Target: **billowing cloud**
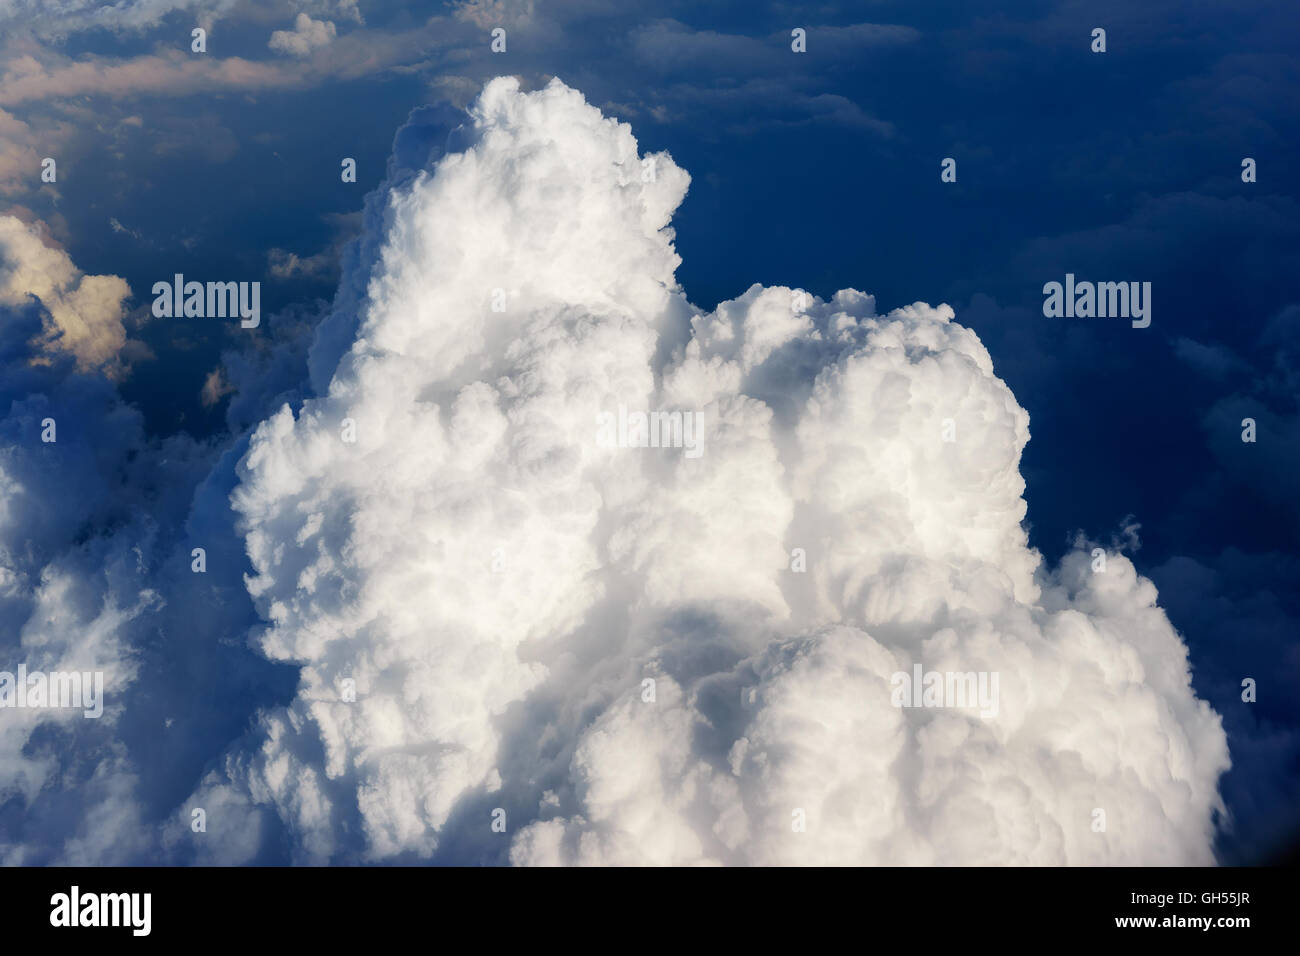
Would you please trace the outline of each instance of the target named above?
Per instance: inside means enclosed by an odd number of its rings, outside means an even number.
[[[397,141],[387,187],[368,202],[363,236],[346,250],[340,292],[309,357],[316,397],[274,413],[252,433],[231,498],[253,570],[247,586],[266,624],[256,640],[266,657],[302,667],[295,699],[271,710],[181,809],[173,836],[203,861],[249,862],[284,833],[297,862],[439,860],[533,863],[1210,863],[1218,778],[1229,762],[1219,717],[1190,688],[1186,648],[1127,557],[1083,546],[1050,570],[1028,545],[1019,461],[1030,423],[979,341],[948,309],[920,303],[880,315],[871,296],[849,289],[822,301],[795,289],[756,287],[704,314],[678,288],[671,221],[690,179],[666,154],[639,156],[633,134],[558,81],[530,94],[505,77],[489,84],[443,152],[421,127]],[[997,679],[992,707],[898,707],[896,674],[923,671]],[[690,435],[660,447],[634,447],[637,412],[681,413]],[[189,832],[191,806],[208,808],[207,833]]]
[[[82,274],[65,252],[46,243],[38,230],[9,215],[0,218],[0,307],[18,308],[35,299],[47,315],[41,337],[44,352],[60,350],[74,355],[81,369],[116,370],[120,365],[119,356],[127,340],[123,320],[130,291],[125,281],[117,276],[94,276]]]

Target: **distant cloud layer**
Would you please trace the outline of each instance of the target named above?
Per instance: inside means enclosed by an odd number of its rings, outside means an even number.
[[[302,665],[300,686],[288,706],[271,709],[180,809],[168,844],[206,862],[248,862],[285,831],[295,862],[435,860],[552,863],[1210,864],[1218,778],[1229,762],[1220,718],[1191,692],[1186,648],[1157,604],[1155,587],[1115,552],[1100,571],[1087,545],[1049,571],[1028,544],[1019,456],[1029,438],[1029,417],[995,373],[988,352],[947,306],[914,305],[879,316],[872,296],[844,289],[827,301],[761,285],[703,315],[680,292],[671,221],[690,180],[667,154],[639,156],[633,134],[558,81],[530,94],[506,77],[489,83],[443,156],[400,136],[387,187],[368,202],[364,233],[346,255],[339,294],[309,357],[317,398],[273,414],[252,433],[231,499],[254,571],[247,586],[267,626],[257,640],[267,658]],[[924,671],[998,674],[998,713],[894,705],[894,674]],[[702,455],[675,448],[611,447],[597,440],[598,416],[627,409],[682,411],[702,422]],[[207,833],[189,832],[193,806],[207,808]]]
[[[105,3],[100,0],[0,0],[0,24],[17,23],[41,36],[59,37],[99,28],[115,31],[141,31],[158,25],[168,14],[182,10],[192,11],[206,25],[236,5],[237,0],[119,0]]]

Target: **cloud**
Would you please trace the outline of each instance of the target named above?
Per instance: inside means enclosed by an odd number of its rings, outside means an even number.
[[[1300,392],[1300,335],[1300,305],[1290,304],[1273,316],[1248,346],[1253,354],[1253,375],[1242,379],[1243,390],[1218,398],[1205,414],[1202,422],[1207,444],[1218,462],[1220,474],[1246,488],[1262,502],[1269,502],[1274,509],[1271,524],[1300,528],[1300,510],[1286,484],[1273,481],[1270,476],[1292,474],[1300,467],[1300,413],[1296,397]],[[1244,435],[1247,419],[1254,420],[1256,435],[1248,442]]]
[[[484,29],[489,29],[500,26],[514,26],[527,24],[532,21],[535,11],[535,0],[458,0],[452,4],[455,18],[467,22]]]
[[[0,668],[13,675],[20,664],[29,672],[102,674],[102,715],[88,720],[81,709],[4,708],[0,713],[0,792],[5,793],[6,813],[0,824],[0,864],[89,863],[128,858],[148,839],[141,827],[131,762],[118,732],[129,691],[139,672],[139,655],[130,627],[158,607],[162,598],[150,585],[144,558],[151,551],[151,523],[166,510],[151,493],[158,476],[169,471],[150,456],[137,454],[145,447],[141,414],[122,404],[95,362],[81,361],[105,339],[92,335],[75,339],[77,355],[65,350],[66,338],[50,343],[51,314],[74,329],[77,322],[116,322],[120,279],[84,276],[61,251],[44,246],[35,231],[6,216],[0,223]],[[32,343],[46,343],[38,362],[31,361]],[[170,445],[174,460],[185,459],[181,441]]]
[[[270,274],[277,279],[289,279],[297,277],[311,278],[330,271],[337,264],[337,249],[328,249],[314,255],[304,257],[280,248],[272,248],[268,253],[268,266]]]
[[[1206,345],[1185,336],[1178,336],[1174,342],[1174,352],[1176,356],[1200,373],[1214,380],[1222,380],[1233,374],[1248,371],[1250,367],[1223,345]]]
[[[319,301],[312,306],[294,305],[263,320],[266,333],[257,339],[253,348],[225,351],[222,356],[223,365],[217,372],[232,396],[227,409],[227,422],[232,434],[242,434],[287,403],[297,407],[307,389],[307,354],[321,317],[328,311],[325,303]]]
[[[35,149],[33,132],[28,124],[4,110],[0,110],[0,192],[11,194],[31,189],[33,184],[39,180],[41,156]]]
[[[34,194],[39,191],[58,196],[57,184],[42,182],[42,160],[48,157],[58,159],[71,139],[74,125],[45,115],[25,121],[0,108],[0,195]]]
[[[139,232],[123,225],[116,217],[110,217],[109,224],[114,233],[126,235],[134,239],[139,240],[143,238]]]
[[[334,22],[313,20],[305,13],[299,13],[295,20],[295,25],[293,31],[279,30],[272,32],[268,45],[270,49],[296,57],[305,57],[314,50],[328,46],[336,38],[336,28]]]
[[[0,23],[16,23],[40,36],[58,38],[93,29],[139,32],[155,27],[173,11],[193,10],[197,21],[207,27],[235,6],[237,0],[121,0],[108,4],[95,0],[4,0],[0,5]]]
[[[316,46],[294,62],[257,60],[239,56],[220,56],[216,51],[195,55],[185,48],[128,57],[84,55],[72,59],[42,47],[8,56],[0,82],[0,104],[8,106],[88,95],[119,98],[144,95],[177,98],[203,92],[306,89],[328,79],[352,79],[373,75],[409,62],[431,49],[454,43],[438,27],[448,21],[436,21],[404,31],[356,31],[324,47]]]
[[[269,710],[184,806],[218,806],[205,835],[190,834],[184,807],[168,840],[210,863],[258,860],[270,840],[287,839],[295,862],[351,860],[548,863],[1208,863],[1227,749],[1219,717],[1191,691],[1186,648],[1157,604],[1155,588],[1118,552],[1099,573],[1087,544],[1047,570],[1027,542],[1020,455],[1029,437],[1028,416],[995,373],[988,352],[947,306],[914,305],[879,315],[873,297],[848,289],[824,301],[790,288],[757,286],[704,315],[680,291],[671,222],[690,180],[666,153],[641,157],[631,133],[558,81],[530,94],[506,77],[490,82],[459,129],[422,110],[396,141],[387,185],[367,202],[363,235],[346,249],[340,291],[309,356],[315,397],[277,410],[251,434],[231,498],[252,567],[247,587],[265,623],[255,641],[267,658],[301,666],[296,697]],[[913,667],[1000,675],[998,713],[893,706],[892,677]],[[703,454],[599,442],[598,416],[621,408],[692,412],[704,426]]]
[[[212,370],[205,379],[201,394],[201,401],[204,407],[213,407],[225,396],[233,391],[232,386],[225,380],[222,369],[219,367]]]
[[[344,247],[356,235],[362,219],[359,213],[343,214],[328,214],[323,217],[332,226],[334,234],[329,245],[318,253],[304,256],[277,247],[269,250],[267,257],[269,274],[278,279],[292,279],[297,278],[338,280],[339,266]]]
[[[90,94],[119,97],[140,94],[182,96],[209,89],[239,90],[287,88],[306,84],[306,77],[280,69],[277,64],[255,62],[238,57],[195,57],[176,51],[122,59],[88,56],[72,60],[50,55],[41,61],[29,55],[11,59],[4,75],[0,101],[8,105]]]
[[[675,20],[667,19],[652,22],[634,29],[630,38],[634,56],[658,70],[675,73],[686,69],[703,69],[710,72],[762,76],[789,62],[792,40],[790,29],[764,38],[693,29]],[[805,23],[801,28],[805,30],[808,54],[822,67],[861,56],[873,47],[901,45],[915,41],[921,34],[912,27],[864,23],[841,26],[812,26]]]
[[[1300,558],[1285,551],[1252,555],[1232,547],[1200,559],[1178,554],[1152,570],[1164,602],[1175,619],[1189,621],[1186,633],[1196,661],[1197,690],[1223,715],[1232,746],[1233,766],[1220,783],[1231,816],[1221,825],[1221,862],[1236,866],[1271,859],[1296,842],[1295,822],[1290,814],[1266,812],[1274,808],[1294,808],[1300,801],[1300,787],[1290,772],[1300,757],[1300,734],[1294,730],[1300,713],[1300,701],[1284,690],[1300,681],[1300,656],[1295,652],[1294,625],[1300,593],[1295,584],[1300,578]],[[1243,682],[1247,677],[1256,682],[1254,701],[1243,701]],[[1270,508],[1264,520],[1275,522],[1276,509]],[[1230,490],[1217,500],[1232,497]]]
[[[81,370],[100,369],[113,373],[121,371],[120,355],[126,343],[126,332],[122,321],[130,291],[125,281],[117,276],[87,276],[77,269],[65,252],[46,243],[38,230],[11,216],[0,217],[0,306],[19,308],[34,298],[47,314],[41,337],[43,352],[64,351],[73,354]]]
[[[158,822],[193,785],[206,763],[240,733],[257,707],[287,698],[273,667],[230,639],[250,627],[254,612],[242,581],[243,564],[227,506],[236,454],[186,437],[147,438],[142,412],[122,401],[107,375],[114,364],[85,361],[51,319],[115,322],[121,279],[85,276],[63,251],[44,245],[39,229],[0,216],[0,671],[102,673],[102,716],[88,720],[79,709],[0,708],[0,787],[6,806],[0,818],[0,865],[137,864],[161,859]],[[204,574],[192,572],[192,549],[205,547],[212,564]],[[274,388],[274,362],[260,386]],[[254,405],[258,391],[251,386],[243,407]],[[221,675],[197,683],[193,674]],[[101,340],[93,336],[75,342],[92,345]]]

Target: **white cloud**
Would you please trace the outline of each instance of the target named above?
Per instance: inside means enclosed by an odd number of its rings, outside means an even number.
[[[268,45],[270,49],[296,57],[305,57],[315,50],[328,46],[336,38],[336,27],[332,21],[313,20],[307,13],[298,13],[293,30],[277,30],[272,33]]]
[[[671,218],[690,180],[664,153],[648,178],[633,136],[558,81],[528,95],[504,77],[489,84],[457,138],[466,146],[417,173],[396,157],[387,190],[368,203],[364,236],[346,251],[340,293],[311,354],[318,397],[269,417],[252,435],[232,500],[254,569],[248,587],[269,626],[258,640],[267,657],[302,664],[301,687],[194,797],[223,807],[196,846],[202,860],[251,860],[272,813],[289,828],[297,862],[426,858],[551,863],[1210,863],[1217,776],[1229,763],[1220,719],[1191,693],[1185,648],[1128,558],[1113,553],[1101,574],[1083,549],[1047,573],[1027,541],[1020,461],[1029,422],[974,333],[956,324],[951,308],[917,304],[880,316],[871,297],[849,289],[794,311],[795,289],[757,287],[703,315],[677,287]],[[595,416],[618,407],[699,411],[708,429],[704,455],[600,446]],[[1000,674],[999,715],[892,706],[890,676],[912,668]],[[494,807],[508,809],[508,833],[490,831]],[[806,551],[807,572],[790,570],[791,549]],[[1107,831],[1093,832],[1095,808],[1106,811]]]

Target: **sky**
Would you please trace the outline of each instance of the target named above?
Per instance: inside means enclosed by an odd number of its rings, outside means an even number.
[[[0,708],[0,859],[8,863],[1193,863],[1254,864],[1279,858],[1300,840],[1300,513],[1290,478],[1300,463],[1300,229],[1296,206],[1300,15],[1289,2],[830,3],[378,2],[0,2],[0,666],[104,671],[105,716]],[[1001,675],[1001,707],[993,719],[890,705],[890,676],[912,666]],[[594,417],[620,408],[693,410],[704,424],[699,458],[593,443]],[[179,274],[196,281],[259,282],[261,321],[155,315],[153,286]],[[1150,282],[1150,320],[1044,315],[1045,283]]]

